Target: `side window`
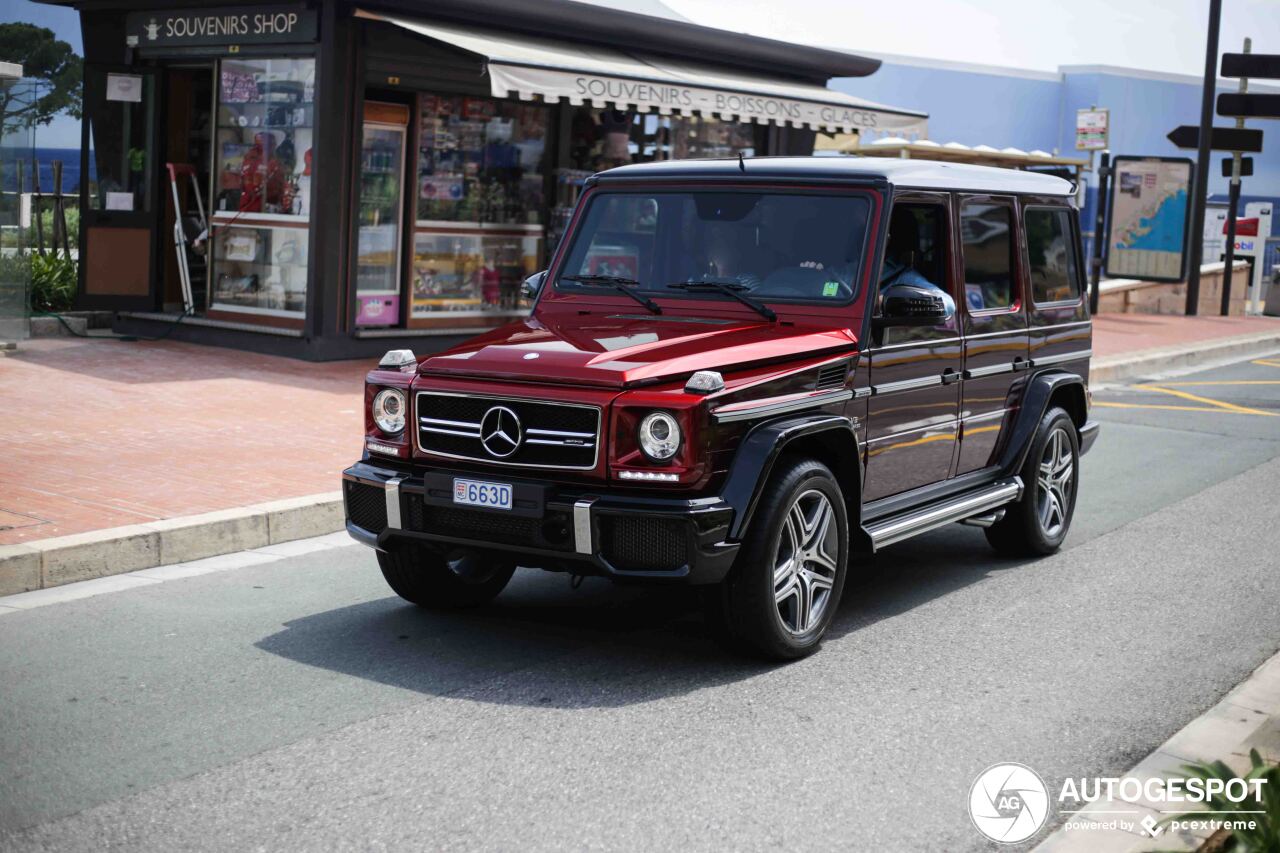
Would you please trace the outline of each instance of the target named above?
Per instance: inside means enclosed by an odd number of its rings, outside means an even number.
[[[1066,210],[1047,208],[1026,208],[1024,215],[1033,302],[1040,304],[1079,299],[1080,289],[1075,253],[1072,246],[1069,214]]]
[[[965,301],[970,311],[978,311],[1008,309],[1015,305],[1016,297],[1013,273],[1013,213],[1010,205],[988,202],[967,202],[962,206],[961,235],[963,247]]]
[[[935,287],[954,300],[948,273],[948,208],[941,204],[922,202],[899,202],[894,205],[890,218],[889,230],[879,284],[881,293],[891,284],[902,283]],[[934,327],[902,327],[890,329],[886,343],[922,339],[955,334],[957,320],[954,316],[945,323]]]

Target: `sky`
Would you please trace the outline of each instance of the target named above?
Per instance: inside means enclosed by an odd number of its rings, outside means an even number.
[[[668,6],[694,22],[774,38],[875,54],[906,55],[959,62],[1053,71],[1061,66],[1103,64],[1148,70],[1203,75],[1209,0],[1073,0],[1064,3],[1041,0],[912,0],[908,3],[827,0],[666,0]],[[1227,51],[1240,51],[1244,36],[1252,36],[1254,52],[1280,53],[1280,0],[1224,0],[1220,46]],[[606,5],[625,6],[625,0],[595,0]]]
[[[673,12],[700,24],[780,39],[877,55],[904,55],[967,63],[1055,71],[1061,66],[1101,64],[1197,75],[1203,74],[1208,0],[1072,0],[1066,3],[1043,0],[911,0],[907,3],[848,0],[664,0]],[[1221,50],[1238,51],[1245,35],[1252,37],[1254,52],[1280,53],[1280,0],[1223,0]],[[0,21],[28,21],[47,26],[79,50],[81,46],[77,13],[24,0],[0,0]],[[38,144],[47,147],[78,146],[78,123],[63,117],[38,133]],[[590,0],[599,4],[653,13],[661,10],[660,0]]]

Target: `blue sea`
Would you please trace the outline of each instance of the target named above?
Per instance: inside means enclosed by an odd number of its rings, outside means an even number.
[[[24,191],[30,192],[33,188],[33,178],[32,159],[38,164],[40,172],[40,187],[43,192],[49,193],[54,191],[53,172],[53,161],[60,160],[63,165],[62,189],[64,193],[73,194],[78,192],[80,185],[80,148],[41,148],[31,149],[0,148],[0,161],[3,165],[3,191],[10,192],[17,190],[17,171],[12,165],[17,158],[23,161]],[[96,180],[96,170],[90,157],[90,178]]]

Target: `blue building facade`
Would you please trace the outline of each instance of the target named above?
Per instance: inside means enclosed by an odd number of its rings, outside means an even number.
[[[1075,150],[1075,120],[1077,109],[1096,107],[1110,110],[1109,150],[1114,155],[1195,157],[1195,152],[1177,149],[1165,137],[1176,125],[1198,125],[1203,80],[1193,76],[1106,66],[1066,66],[1051,72],[974,65],[899,56],[882,56],[882,69],[867,78],[832,79],[830,87],[866,98],[929,112],[929,138],[940,143],[986,144],[998,149],[1010,146],[1028,151],[1038,149],[1062,156],[1088,158],[1088,153]],[[1243,180],[1241,210],[1248,201],[1270,201],[1280,206],[1280,122],[1250,121],[1248,126],[1265,129],[1264,152],[1254,157],[1254,175]],[[1228,187],[1219,164],[1225,155],[1215,153],[1209,175],[1210,200],[1226,202]],[[1086,229],[1092,224],[1096,176],[1090,172],[1084,210]],[[1250,91],[1280,92],[1280,88],[1250,82]],[[1237,81],[1221,79],[1218,91],[1236,91]],[[1215,124],[1228,125],[1230,120],[1217,117]]]

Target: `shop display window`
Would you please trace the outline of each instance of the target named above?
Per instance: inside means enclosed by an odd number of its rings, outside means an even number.
[[[424,319],[443,312],[482,314],[505,313],[512,314],[523,313],[528,307],[520,295],[520,283],[540,268],[543,242],[541,230],[537,225],[509,229],[445,229],[419,230],[415,236],[412,290],[412,319]]]
[[[548,211],[546,151],[550,109],[544,105],[484,98],[420,95],[416,211],[409,318],[411,323],[439,316],[521,314],[529,308],[520,295],[520,284],[544,263],[544,228]]]
[[[300,316],[304,311],[307,276],[308,227],[311,209],[311,184],[314,173],[313,146],[315,60],[308,58],[281,59],[226,59],[219,62],[215,147],[216,158],[211,222],[213,262],[209,309]]]
[[[544,206],[544,166],[549,110],[543,105],[474,97],[421,95],[420,100],[420,124],[418,174],[418,220],[542,225]]]

